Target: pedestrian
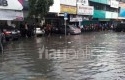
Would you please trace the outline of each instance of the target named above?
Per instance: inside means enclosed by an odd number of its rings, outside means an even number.
[[[49,34],[49,24],[47,24],[46,27],[46,33],[48,37]]]
[[[112,23],[110,26],[111,31],[112,29],[113,31],[114,26]]]
[[[16,25],[12,22],[11,26],[14,28],[16,28]]]
[[[20,27],[19,28],[21,36],[21,37],[25,37],[24,32],[25,29],[23,24],[21,23],[20,22]]]
[[[32,25],[32,35],[33,37],[36,33],[36,24],[34,22]]]
[[[24,33],[25,37],[28,37],[29,36],[28,29],[28,23],[26,21],[25,23],[24,27],[25,25],[24,29]]]

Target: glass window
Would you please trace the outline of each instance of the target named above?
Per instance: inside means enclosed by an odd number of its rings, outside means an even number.
[[[93,2],[90,1],[90,6],[94,6],[94,9],[98,10],[109,11],[114,12],[118,12],[118,9],[116,8],[109,7],[111,6],[109,5],[99,3]]]

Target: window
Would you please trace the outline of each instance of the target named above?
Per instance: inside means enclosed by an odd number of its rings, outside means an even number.
[[[105,5],[103,4],[92,2],[90,0],[90,6],[94,6],[94,9],[99,10],[105,10]]]
[[[109,5],[99,3],[91,2],[90,0],[90,6],[94,6],[94,9],[98,10],[109,11],[114,12],[118,12],[118,9],[116,8],[109,7],[111,6]]]

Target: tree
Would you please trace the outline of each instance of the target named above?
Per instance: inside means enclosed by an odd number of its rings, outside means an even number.
[[[32,16],[38,17],[39,16],[42,20],[48,12],[50,7],[51,6],[52,6],[54,1],[52,0],[29,0],[29,15]]]

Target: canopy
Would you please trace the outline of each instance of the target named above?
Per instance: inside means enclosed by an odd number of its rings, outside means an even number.
[[[2,3],[3,1],[1,1],[0,9],[9,9],[9,10],[22,10],[23,9],[23,6],[22,3],[23,3],[23,0],[6,0],[6,3],[7,5],[4,5],[4,3]],[[3,6],[4,5],[4,6]]]

